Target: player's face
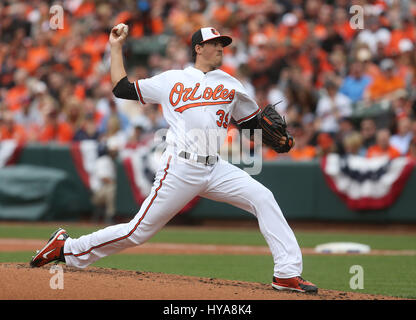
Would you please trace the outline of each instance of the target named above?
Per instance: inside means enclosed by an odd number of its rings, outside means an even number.
[[[214,39],[215,40],[208,41],[202,46],[201,47],[201,56],[213,69],[220,67],[222,63],[223,53],[223,45],[221,41]]]

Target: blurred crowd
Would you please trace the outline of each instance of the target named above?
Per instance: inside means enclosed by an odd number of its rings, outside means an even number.
[[[385,154],[393,158],[405,155],[416,160],[416,4],[410,0],[291,0],[152,0],[73,0],[61,1],[31,0],[4,0],[0,4],[0,140],[14,139],[22,143],[38,142],[42,143],[55,142],[64,143],[92,139],[104,143],[115,136],[123,149],[149,143],[157,130],[168,127],[159,105],[147,105],[139,109],[137,102],[118,99],[113,96],[111,89],[108,35],[113,26],[122,22],[130,26],[125,60],[130,79],[146,78],[166,70],[183,68],[191,64],[190,37],[194,31],[203,26],[212,26],[233,38],[233,43],[225,48],[223,70],[240,80],[260,107],[279,102],[275,109],[285,115],[289,130],[296,139],[296,145],[289,154],[279,155],[267,148],[263,148],[263,158],[272,161],[281,159],[308,160],[333,152],[371,157]],[[134,61],[134,43],[163,36],[169,39],[163,52],[151,52],[141,64]],[[63,9],[63,29],[51,29],[51,21],[57,17],[49,12],[53,5],[61,5]],[[224,145],[232,147],[233,141],[231,133]]]

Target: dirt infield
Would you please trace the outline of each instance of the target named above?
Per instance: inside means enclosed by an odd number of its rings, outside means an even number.
[[[55,276],[50,272],[52,264],[35,269],[29,267],[28,263],[0,263],[0,300],[7,300],[178,300],[402,300],[401,298],[331,290],[319,289],[319,293],[314,295],[289,292],[276,291],[268,284],[207,278],[175,275],[159,273],[110,269],[91,267],[81,270],[60,265],[63,269],[64,283],[64,289],[52,289],[50,280]],[[269,248],[262,246],[208,245],[159,243],[146,243],[141,246],[125,250],[123,254],[236,254],[251,255],[270,255]],[[26,239],[0,239],[0,252],[33,251],[44,246],[46,240]],[[368,254],[387,255],[416,255],[416,250],[373,250]],[[303,255],[316,254],[312,248],[302,248]],[[397,230],[388,230],[395,234]],[[326,230],[334,230],[328,226]]]
[[[320,289],[318,294],[307,294],[276,291],[267,284],[175,275],[159,273],[117,270],[91,267],[81,270],[62,265],[63,275],[62,281],[63,289],[51,289],[57,284],[55,276],[59,273],[50,273],[51,266],[46,266],[34,269],[25,264],[1,263],[0,268],[0,281],[2,289],[0,291],[0,299],[5,300],[99,300],[236,300],[399,300],[398,298],[349,292]]]

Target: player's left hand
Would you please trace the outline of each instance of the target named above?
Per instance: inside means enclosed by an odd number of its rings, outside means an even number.
[[[283,149],[288,150],[287,152],[295,146],[295,139],[288,133],[287,132],[287,136],[284,136],[280,138],[279,143]]]

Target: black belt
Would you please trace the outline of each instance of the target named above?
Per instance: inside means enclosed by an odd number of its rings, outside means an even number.
[[[218,156],[205,156],[197,155],[197,157],[196,161],[205,165],[214,165],[218,160]],[[192,154],[185,151],[181,151],[179,154],[179,156],[186,159],[190,159]]]

